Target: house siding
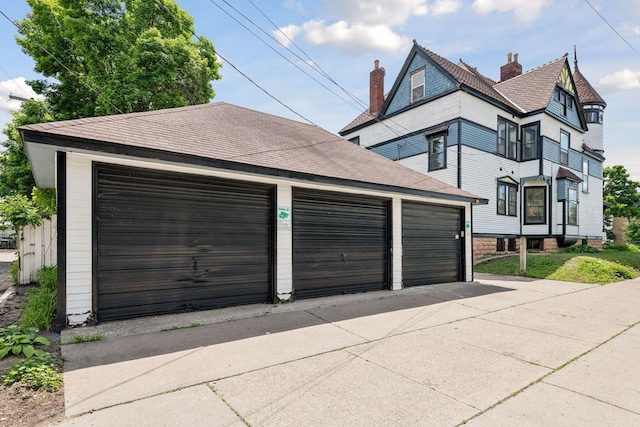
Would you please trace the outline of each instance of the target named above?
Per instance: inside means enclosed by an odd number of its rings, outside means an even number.
[[[565,117],[562,113],[562,105],[553,97],[552,97],[547,107],[547,111],[561,121],[574,127],[580,129],[582,125],[579,116],[577,105],[575,101],[572,109],[567,109],[567,114]]]
[[[425,99],[433,98],[441,95],[456,88],[455,84],[438,70],[435,66],[419,53],[416,53],[406,72],[399,83],[398,87],[386,111],[386,115],[393,114],[411,105],[410,92],[410,75],[415,71],[425,67]]]
[[[497,150],[497,132],[488,128],[466,120],[461,122],[461,140],[463,145],[488,153],[495,154]],[[497,115],[495,118],[497,127]]]

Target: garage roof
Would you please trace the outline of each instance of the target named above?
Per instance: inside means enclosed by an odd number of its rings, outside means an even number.
[[[408,192],[449,199],[486,203],[484,199],[401,165],[351,143],[318,127],[224,103],[207,104],[162,110],[29,125],[20,128],[25,148],[39,186],[53,186],[53,152],[58,151],[93,151],[194,164],[273,175],[332,182],[342,185],[373,187],[391,187],[395,191]]]

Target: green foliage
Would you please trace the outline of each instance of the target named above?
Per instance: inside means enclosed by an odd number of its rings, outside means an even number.
[[[628,251],[622,252],[607,249],[590,255],[586,257],[577,256],[573,253],[545,254],[528,255],[527,260],[527,269],[526,276],[533,278],[545,278],[586,283],[609,283],[640,276],[640,252],[634,252]],[[474,265],[475,272],[509,275],[515,276],[519,274],[519,256],[509,256],[490,260]],[[581,258],[595,259],[598,263],[581,262],[575,261]],[[590,270],[597,270],[599,273],[589,273]]]
[[[51,266],[47,267],[43,267],[35,273],[37,283],[43,287],[52,290],[56,290],[57,278],[57,266]]]
[[[104,339],[104,335],[97,333],[96,334],[80,335],[75,335],[69,338],[69,339],[66,344],[77,344],[90,342],[97,341],[101,341]]]
[[[36,288],[29,290],[26,295],[26,299],[20,320],[21,326],[51,330],[55,319],[57,295],[55,285],[52,287],[48,285],[41,285]]]
[[[0,201],[0,217],[3,221],[11,223],[16,230],[20,229],[28,225],[39,225],[43,219],[33,201],[26,196],[21,194],[6,196],[3,201]]]
[[[40,356],[47,352],[42,351],[44,350],[35,349],[35,345],[40,344],[48,345],[51,343],[45,338],[40,336],[36,336],[37,328],[12,325],[6,328],[0,328],[0,360],[10,353],[17,355],[23,354],[28,358],[35,356]]]
[[[606,260],[579,256],[570,260],[552,274],[547,277],[550,279],[586,283],[590,283],[605,284],[633,278],[635,274],[628,268],[618,263]]]
[[[568,247],[562,252],[569,253],[596,253],[600,252],[600,250],[596,248],[588,246],[589,245],[576,245]]]
[[[210,81],[219,79],[217,58],[212,42],[202,37],[198,40],[193,39],[193,19],[172,0],[89,0],[80,2],[64,0],[27,0],[32,11],[19,24],[18,44],[35,60],[35,70],[52,80],[29,82],[36,92],[45,96],[54,116],[58,120],[151,110],[206,103],[215,95]],[[61,60],[65,67],[51,57],[47,51]]]
[[[640,220],[637,218],[629,219],[624,232],[626,240],[630,242],[640,244]]]
[[[19,260],[15,259],[17,260],[12,261],[11,265],[10,266],[10,278],[12,283],[17,284],[18,284],[19,280]]]
[[[54,188],[44,189],[34,187],[32,191],[32,199],[41,216],[46,218],[50,218],[56,211],[57,206],[56,203],[56,191]]]
[[[606,167],[603,172],[604,179],[603,192],[603,199],[611,205],[606,210],[606,215],[629,218],[640,217],[640,192],[640,183],[631,180],[629,174],[624,166],[618,165],[610,167]]]
[[[623,244],[617,245],[609,244],[605,244],[603,248],[607,251],[618,252],[633,252],[640,253],[640,249],[637,245],[631,244]]]
[[[13,364],[8,373],[4,376],[3,385],[9,386],[17,382],[21,382],[34,389],[43,389],[50,392],[57,391],[63,384],[63,379],[61,374],[56,369],[57,362],[52,358],[50,354],[46,352],[40,355],[21,360]]]

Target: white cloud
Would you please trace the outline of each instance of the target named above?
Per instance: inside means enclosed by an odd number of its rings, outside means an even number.
[[[508,1],[504,0],[475,0],[471,7],[477,12],[482,15],[487,15],[495,11],[500,12],[507,12],[512,11],[517,21],[521,23],[528,23],[538,18],[543,8],[551,4],[551,0],[512,0]]]
[[[409,18],[413,16],[438,15],[449,14],[457,11],[461,6],[461,0],[363,0],[355,1],[333,0],[325,0],[327,15],[336,19],[333,23],[324,19],[316,19],[308,21],[300,26],[294,25],[289,25],[280,29],[292,40],[296,37],[303,34],[308,42],[317,45],[330,45],[341,49],[355,52],[376,51],[395,52],[408,49],[410,42],[410,38],[400,34],[396,29],[404,25]],[[283,45],[288,46],[291,42],[279,32],[273,33]]]
[[[640,26],[636,26],[632,28],[633,33],[637,35],[640,35]]]
[[[19,77],[14,79],[0,82],[0,110],[9,111],[17,111],[20,107],[21,103],[19,100],[9,99],[9,94],[23,98],[43,99],[43,97],[36,94],[26,82],[24,77]]]
[[[303,29],[306,34],[306,38],[310,43],[318,45],[330,45],[352,51],[383,51],[392,52],[400,50],[405,50],[410,42],[408,38],[398,35],[386,25],[379,25],[371,26],[360,23],[349,24],[347,21],[340,21],[328,26],[326,26],[324,21],[319,21],[313,20],[303,24]]]
[[[292,40],[301,32],[301,27],[292,24],[285,27],[282,27],[274,31],[273,33],[275,37],[279,43],[286,47],[290,47]]]
[[[627,69],[605,76],[599,80],[599,84],[603,86],[603,93],[621,92],[630,90],[640,88],[640,72],[635,72]]]

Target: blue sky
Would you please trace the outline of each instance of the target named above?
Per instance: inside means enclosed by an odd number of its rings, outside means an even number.
[[[423,46],[454,62],[461,58],[487,76],[499,80],[499,66],[505,64],[508,52],[517,53],[525,72],[569,53],[573,65],[573,49],[576,44],[580,70],[607,102],[604,125],[606,165],[623,164],[636,180],[640,180],[640,22],[640,0],[312,0],[199,0],[177,0],[178,4],[195,18],[196,33],[212,40],[218,52],[249,77],[293,110],[321,127],[335,133],[359,114],[358,104],[342,91],[342,87],[367,105],[369,97],[368,75],[376,58],[386,70],[385,89],[389,90],[409,51],[413,39]],[[17,102],[8,100],[9,93],[21,96],[32,95],[23,80],[41,78],[33,70],[33,61],[19,49],[14,40],[15,27],[0,16],[0,126],[10,120],[9,110],[17,107]],[[223,64],[222,79],[213,83],[216,94],[214,101],[222,101],[298,120],[303,120],[257,88],[228,64]],[[30,10],[25,1],[14,0],[0,4],[0,10],[13,19],[22,19]],[[277,38],[298,54],[297,58],[267,37],[265,33]],[[340,88],[308,66],[311,62],[320,67]],[[231,18],[230,14],[266,41],[270,48]],[[341,97],[329,91],[303,73],[300,67]],[[254,26],[229,6],[229,4],[259,26]],[[283,32],[278,31],[270,21],[276,24]],[[303,50],[299,52],[290,40]]]

